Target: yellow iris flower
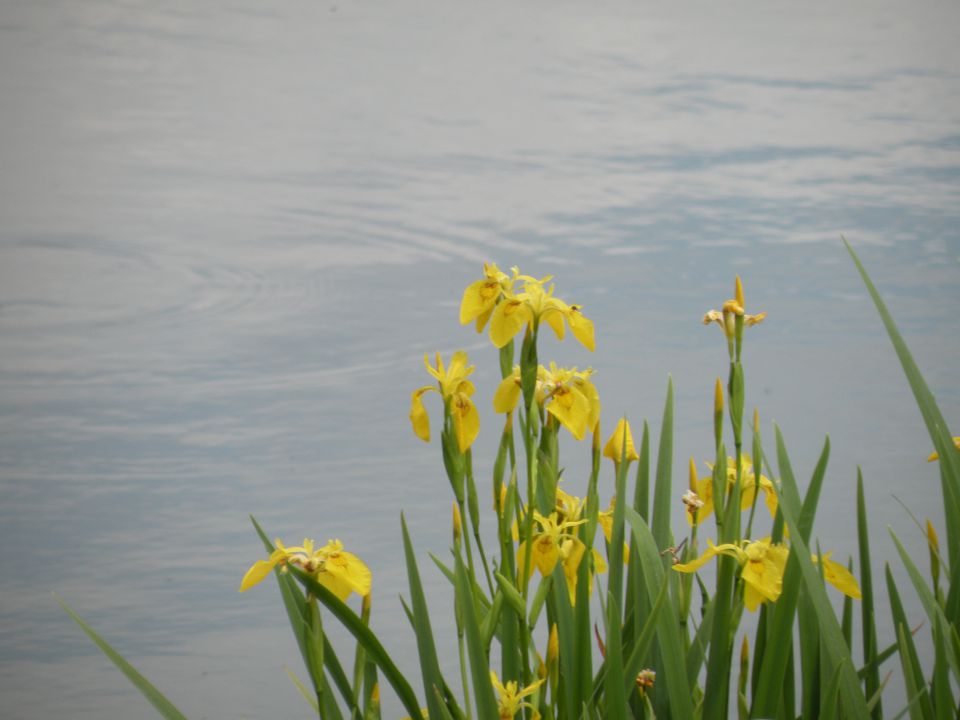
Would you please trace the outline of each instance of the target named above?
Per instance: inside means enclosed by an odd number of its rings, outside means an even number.
[[[546,284],[551,280],[550,275],[539,280],[527,275],[521,275],[517,267],[512,268],[512,275],[508,276],[497,268],[496,264],[484,264],[484,278],[469,285],[464,292],[460,308],[460,324],[475,322],[477,331],[481,332],[489,320],[490,324],[489,336],[494,345],[499,348],[503,347],[523,328],[536,322],[544,322],[552,328],[559,339],[563,339],[567,325],[579,342],[593,352],[595,348],[595,333],[593,323],[583,315],[581,305],[570,305],[553,296],[554,286]],[[512,291],[516,282],[523,283],[523,290],[517,294]]]
[[[542,365],[538,367],[535,394],[536,401],[561,423],[578,440],[582,440],[587,432],[593,430],[599,421],[600,409],[599,393],[590,379],[594,371],[590,368],[580,372],[577,368],[561,368],[551,361],[549,370]],[[496,390],[493,401],[494,410],[499,413],[509,413],[515,409],[521,396],[521,379],[519,366],[515,366],[513,373],[504,378]]]
[[[755,611],[763,601],[776,602],[782,591],[782,578],[789,551],[785,546],[772,544],[768,537],[754,542],[744,541],[739,545],[727,543],[716,546],[708,539],[708,548],[701,557],[686,563],[674,565],[673,569],[679,572],[693,573],[718,554],[726,554],[736,558],[741,567],[741,577],[744,582],[744,604],[751,611]]]
[[[452,356],[449,367],[445,367],[439,353],[436,354],[436,367],[431,366],[427,355],[424,356],[424,363],[428,372],[438,381],[439,390],[437,386],[424,386],[414,391],[411,396],[410,419],[414,433],[425,441],[429,441],[430,437],[429,417],[422,402],[422,395],[429,391],[438,391],[444,399],[445,409],[450,415],[460,451],[464,452],[472,445],[479,433],[480,420],[478,411],[471,399],[475,391],[473,383],[466,378],[475,370],[474,366],[467,366],[467,354],[463,351],[458,351]]]
[[[549,576],[563,556],[561,549],[564,542],[570,540],[573,544],[566,548],[566,556],[579,558],[584,552],[583,542],[567,530],[587,522],[583,519],[559,521],[556,511],[547,517],[534,510],[534,519],[541,529],[539,533],[535,533],[532,542],[532,563],[544,577]],[[520,570],[521,577],[525,567],[527,540],[519,544],[517,555],[517,566]]]
[[[465,289],[460,308],[460,323],[464,325],[472,322],[476,323],[477,333],[482,332],[502,294],[511,292],[514,281],[520,279],[519,271],[517,267],[512,268],[512,277],[505,274],[493,263],[484,263],[484,278],[473,283]]]
[[[732,341],[735,334],[735,316],[742,316],[744,325],[748,327],[762,322],[768,313],[764,312],[753,315],[746,314],[744,309],[745,305],[743,288],[741,280],[738,275],[735,280],[735,297],[726,301],[723,305],[721,311],[711,309],[703,316],[703,322],[706,326],[713,322],[717,323],[723,330],[728,340]]]
[[[939,456],[937,452],[933,452],[927,459],[928,462],[933,462],[939,460]],[[960,436],[953,438],[953,442],[957,450],[960,451]]]
[[[286,547],[278,538],[275,542],[275,548],[268,560],[257,560],[247,572],[240,585],[240,592],[244,592],[263,581],[270,572],[278,565],[282,567],[288,564],[296,565],[309,574],[344,602],[353,591],[362,596],[369,596],[371,585],[371,571],[357,556],[343,550],[343,544],[338,540],[331,540],[321,548],[315,549],[313,539],[304,539],[302,546]]]
[[[696,487],[694,491],[698,500],[702,503],[696,510],[696,524],[701,524],[714,510],[712,474],[697,480]],[[741,483],[741,509],[747,509],[753,504],[757,486],[754,474],[752,459],[747,453],[741,453],[742,472]],[[772,517],[776,515],[777,505],[777,497],[772,481],[761,473],[759,480],[759,489],[763,493],[765,503]],[[736,463],[732,457],[727,457],[727,489],[731,489],[736,481]],[[689,511],[686,515],[688,524],[693,524],[693,513]],[[712,470],[713,466],[707,462],[708,467]]]
[[[524,707],[536,711],[535,706],[529,702],[525,702],[523,699],[535,693],[544,680],[543,678],[520,690],[517,681],[509,681],[505,684],[501,683],[496,672],[491,669],[490,674],[491,682],[498,696],[498,710],[499,720],[512,720],[517,713]]]

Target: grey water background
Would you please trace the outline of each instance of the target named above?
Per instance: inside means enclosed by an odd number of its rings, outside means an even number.
[[[546,338],[540,357],[596,368],[606,433],[624,412],[638,425],[649,417],[655,441],[669,373],[676,388],[676,521],[687,458],[710,459],[712,385],[727,361],[720,329],[698,324],[703,313],[729,297],[736,272],[745,280],[748,311],[768,311],[768,321],[747,334],[748,409],[758,405],[769,451],[773,420],[780,424],[799,475],[808,478],[827,432],[832,440],[831,463],[815,534],[839,558],[855,551],[854,482],[858,463],[866,478],[878,592],[888,559],[918,623],[923,619],[885,528],[892,525],[924,565],[924,544],[905,509],[943,528],[936,467],[923,462],[931,448],[900,368],[839,237],[851,240],[880,286],[954,430],[960,426],[956,363],[960,346],[960,59],[957,4],[908,2],[790,3],[358,2],[5,2],[0,7],[0,698],[3,718],[149,718],[154,712],[60,611],[50,591],[60,594],[192,717],[308,717],[308,710],[281,668],[302,666],[273,585],[238,595],[239,578],[263,550],[246,517],[252,511],[272,536],[340,538],[374,571],[374,626],[413,679],[415,646],[396,596],[407,587],[398,533],[401,509],[410,523],[447,658],[455,654],[447,591],[425,553],[448,548],[450,498],[436,445],[415,439],[406,420],[410,391],[427,382],[422,353],[466,348],[475,364],[483,430],[475,452],[484,493],[499,424],[489,404],[497,374],[495,352],[484,337],[456,324],[459,295],[487,260],[556,278],[559,297],[581,304],[597,326],[598,353]],[[565,438],[569,490],[583,490],[588,448]],[[882,643],[893,639],[884,601],[877,613]],[[887,710],[904,692],[894,679]]]

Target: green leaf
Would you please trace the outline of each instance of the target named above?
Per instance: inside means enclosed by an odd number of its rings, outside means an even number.
[[[292,682],[306,701],[318,716],[320,715],[320,709],[315,694],[309,690],[289,667],[285,666],[283,668]]]
[[[897,634],[900,659],[908,698],[910,698],[909,711],[912,720],[924,720],[933,718],[933,709],[924,678],[922,670],[896,583],[890,570],[889,565],[885,565],[885,576],[889,597],[894,628]]]
[[[455,601],[460,605],[467,642],[471,674],[479,718],[497,718],[497,707],[489,673],[489,661],[482,643],[474,599],[475,595],[472,583],[459,552],[455,557],[456,594]]]
[[[621,641],[620,612],[616,596],[612,593],[608,593],[607,610],[607,628],[605,661],[607,670],[606,674],[605,693],[606,708],[604,717],[609,718],[625,718],[627,710],[626,694],[623,681],[624,674]]]
[[[841,674],[840,687],[840,696],[845,717],[866,720],[869,716],[864,696],[860,688],[850,655],[850,651],[844,640],[842,632],[820,577],[820,573],[811,560],[811,553],[802,536],[802,532],[791,533],[791,556],[797,556],[806,591],[815,610],[819,623],[821,641],[832,666],[826,670],[832,673],[839,665]],[[800,513],[799,493],[791,473],[784,472],[784,467],[790,466],[780,429],[775,426],[777,449],[780,462],[783,489],[778,492],[779,505],[789,528],[799,528],[798,520]]]
[[[871,711],[874,720],[882,720],[883,714],[881,697],[878,693],[880,689],[877,630],[874,614],[875,610],[869,542],[869,535],[862,472],[858,466],[857,471],[857,522],[861,594],[861,613],[864,666],[864,686],[866,697],[871,698],[876,696],[877,700]]]
[[[425,599],[413,548],[403,513],[401,513],[401,523],[404,549],[415,634],[417,642],[419,661],[429,714],[434,717],[439,717],[440,713],[439,701],[433,689],[442,687],[444,682],[440,670],[429,617],[429,611]]]
[[[670,525],[671,511],[674,500],[671,487],[673,443],[673,389],[672,378],[668,378],[667,394],[664,409],[657,460],[652,529],[655,546],[664,549],[673,545]],[[669,560],[665,558],[661,560],[661,565],[665,565]]]
[[[116,666],[127,678],[146,698],[165,719],[172,720],[186,720],[184,715],[154,686],[125,659],[104,640],[85,622],[58,596],[54,594],[55,598],[64,610],[94,643]]]
[[[919,570],[893,530],[889,529],[890,534],[894,542],[914,587],[929,618],[931,627],[935,629],[939,627],[946,628],[950,626],[946,619],[931,590],[926,584]],[[950,641],[945,632],[934,632],[934,642],[942,647],[940,648],[955,676],[960,682],[960,664],[955,653],[951,651]]]
[[[374,633],[365,625],[357,614],[328,589],[319,583],[311,576],[294,566],[289,566],[289,572],[314,595],[363,646],[370,658],[380,669],[386,679],[390,683],[407,712],[416,717],[420,712],[420,706],[410,684],[399,670]]]
[[[952,450],[953,446],[951,434],[939,408],[894,321],[863,265],[845,237],[843,241],[855,264],[876,306],[906,375],[934,446],[940,456],[941,484],[946,522],[950,565],[955,568],[960,561],[960,454]]]
[[[640,633],[629,650],[629,655],[624,664],[623,680],[625,693],[629,693],[635,682],[636,676],[643,668],[653,643],[660,614],[667,602],[669,595],[669,587],[668,583],[662,583],[655,602],[651,611],[648,615]]]
[[[685,652],[677,616],[671,612],[659,612],[657,624],[657,642],[662,661],[663,682],[658,682],[653,691],[654,708],[659,718],[692,718],[694,713],[691,697],[691,689],[687,682],[685,663]],[[624,515],[633,532],[633,552],[639,556],[643,570],[644,589],[651,606],[663,587],[668,581],[656,541],[643,519],[629,507]]]

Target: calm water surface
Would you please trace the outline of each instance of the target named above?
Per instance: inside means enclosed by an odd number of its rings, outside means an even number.
[[[669,372],[677,390],[676,464],[709,457],[711,384],[725,369],[724,341],[698,318],[729,296],[734,273],[745,277],[748,304],[770,317],[748,337],[748,404],[782,427],[800,475],[808,476],[827,432],[834,450],[816,533],[840,557],[852,550],[855,466],[865,472],[877,563],[894,553],[884,527],[892,524],[918,553],[923,543],[895,497],[943,527],[936,470],[922,461],[931,450],[899,367],[838,237],[844,233],[860,251],[901,324],[948,420],[960,428],[956,365],[960,344],[960,51],[955,40],[960,11],[955,4],[851,3],[840,8],[780,3],[591,3],[291,2],[8,2],[0,6],[0,660],[3,717],[149,718],[154,712],[70,623],[49,593],[57,591],[193,717],[308,717],[282,666],[301,667],[273,586],[238,595],[239,578],[262,550],[246,519],[252,511],[272,535],[344,539],[373,569],[375,625],[399,657],[411,658],[414,646],[396,596],[405,587],[398,519],[405,510],[422,554],[447,548],[449,500],[436,446],[416,441],[406,420],[410,390],[425,383],[422,352],[466,348],[476,364],[484,427],[477,452],[480,478],[487,477],[497,422],[483,397],[492,395],[497,356],[484,338],[455,323],[459,295],[486,259],[557,277],[559,296],[582,303],[597,325],[598,353],[546,340],[541,356],[597,368],[605,428],[624,413],[658,423]],[[451,631],[443,578],[426,570],[440,636]],[[582,490],[587,449],[565,441],[571,490]],[[892,640],[886,610],[880,610],[882,640]]]

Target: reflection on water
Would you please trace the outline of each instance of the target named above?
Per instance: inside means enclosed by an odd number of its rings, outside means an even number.
[[[306,715],[280,667],[299,664],[272,588],[238,596],[238,580],[260,548],[245,518],[251,510],[276,535],[344,538],[374,569],[375,618],[388,646],[408,655],[414,647],[395,596],[406,584],[396,542],[399,511],[405,510],[419,548],[442,552],[448,541],[437,447],[416,442],[405,423],[409,390],[421,384],[421,353],[465,346],[479,366],[477,384],[492,391],[496,360],[486,341],[455,325],[458,295],[487,259],[558,277],[566,296],[581,299],[598,328],[598,357],[568,344],[546,348],[564,362],[596,365],[606,426],[624,412],[658,421],[668,371],[677,386],[678,457],[707,457],[712,379],[725,371],[722,344],[697,319],[728,294],[735,271],[747,279],[748,300],[771,314],[748,348],[749,401],[782,426],[802,475],[809,472],[827,430],[834,450],[819,537],[840,556],[853,544],[848,518],[856,463],[865,469],[876,542],[887,550],[883,527],[891,523],[920,548],[895,493],[919,516],[941,517],[923,486],[937,479],[922,460],[930,450],[899,369],[837,238],[843,232],[858,246],[906,332],[948,419],[958,423],[960,401],[949,360],[958,354],[960,99],[955,7],[919,9],[902,2],[826,8],[546,4],[296,3],[278,11],[248,1],[168,5],[8,2],[0,13],[0,435],[1,691],[10,717],[152,717],[152,712],[72,627],[48,594],[58,591],[194,717]],[[569,483],[582,476],[586,458],[570,460]],[[446,596],[441,577],[427,577],[433,597]],[[493,439],[482,433],[477,456],[488,458]],[[438,601],[438,633],[450,631]]]

